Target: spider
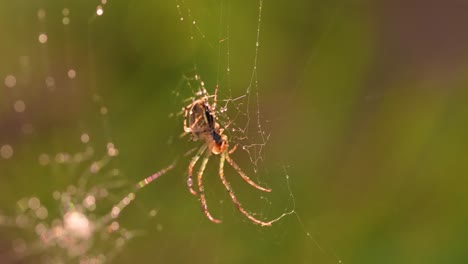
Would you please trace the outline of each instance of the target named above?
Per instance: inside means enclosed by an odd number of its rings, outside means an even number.
[[[195,156],[191,160],[188,167],[188,175],[187,184],[190,192],[194,195],[199,197],[202,209],[208,219],[216,224],[222,221],[215,218],[209,212],[203,186],[203,174],[209,159],[212,154],[216,155],[220,155],[219,172],[219,176],[223,184],[227,190],[233,202],[239,211],[254,223],[263,226],[270,226],[275,221],[266,222],[259,220],[247,212],[242,206],[236,197],[229,183],[224,176],[224,165],[226,160],[230,164],[247,183],[259,190],[266,192],[271,192],[271,190],[258,185],[248,177],[232,159],[229,155],[236,151],[237,145],[229,150],[228,137],[223,134],[224,129],[215,121],[216,118],[214,112],[216,105],[218,86],[216,86],[212,107],[208,102],[208,97],[205,90],[203,92],[205,96],[194,101],[184,108],[185,112],[184,129],[185,133],[190,133],[193,141],[201,140],[205,142],[199,149]],[[194,189],[192,176],[194,167],[202,155],[204,156],[197,174],[198,192]]]

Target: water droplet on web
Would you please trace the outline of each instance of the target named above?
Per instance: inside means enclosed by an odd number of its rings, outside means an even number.
[[[45,44],[47,42],[48,38],[47,34],[43,33],[41,33],[38,37],[38,39],[41,44]]]
[[[97,162],[93,162],[93,163],[90,167],[90,172],[94,174],[96,174],[100,169],[99,163]]]
[[[44,225],[46,224],[40,223],[36,225],[35,230],[35,231],[37,235],[41,235],[47,231],[47,227]]]
[[[48,165],[50,161],[50,157],[46,154],[40,154],[38,160],[40,165],[44,166]]]
[[[61,195],[59,191],[54,191],[52,195],[55,200],[59,200]]]
[[[125,243],[125,239],[123,238],[118,238],[116,241],[115,245],[117,246],[115,247],[122,247]]]
[[[65,9],[62,9],[62,15],[65,16],[69,16],[70,12],[71,11],[67,8],[63,8]]]
[[[18,215],[15,220],[17,226],[22,228],[27,226],[29,221],[28,222],[28,217],[27,219],[26,215],[20,214],[22,215]]]
[[[108,113],[108,109],[107,108],[103,106],[102,108],[101,106],[100,112],[102,115],[106,115]]]
[[[118,149],[114,147],[114,144],[112,143],[108,143],[107,146],[108,151],[108,155],[112,157],[115,156],[119,155],[118,154]]]
[[[0,149],[0,156],[5,159],[10,159],[13,155],[13,149],[11,145],[5,144],[7,145],[3,145]]]
[[[38,218],[43,220],[47,218],[48,214],[48,210],[44,207],[42,206],[43,207],[38,208],[35,213]]]
[[[38,10],[37,15],[38,19],[41,20],[45,18],[46,16],[46,12],[45,10],[41,8],[41,9]]]
[[[104,13],[102,6],[98,6],[96,12],[97,15],[99,16],[103,15],[103,11]]]
[[[16,84],[17,80],[16,82],[16,77],[12,75],[7,75],[4,80],[4,83],[6,87],[13,88]]]
[[[69,25],[70,21],[70,18],[69,17],[66,17],[62,18],[62,24],[65,25]]]
[[[89,142],[90,138],[88,134],[84,133],[83,133],[80,138],[81,142],[85,144]]]
[[[64,153],[58,153],[55,157],[55,161],[58,163],[64,163],[65,161],[65,157]]]
[[[84,207],[90,209],[88,208],[92,208],[95,204],[96,200],[94,196],[92,195],[88,195],[83,201],[83,205]]]
[[[111,215],[111,217],[114,218],[118,217],[120,213],[120,211],[121,211],[119,207],[115,206],[112,208]]]
[[[153,209],[153,211],[152,209],[149,213],[150,217],[155,217],[157,215],[157,211]]]
[[[118,222],[116,221],[115,221],[111,223],[110,226],[110,231],[113,232],[117,231],[119,228],[120,227]]]
[[[67,73],[67,74],[70,79],[74,79],[76,76],[76,71],[73,69],[69,69]]]
[[[28,207],[32,210],[36,210],[40,207],[41,203],[40,205],[40,201],[37,197],[33,197],[28,200]]]
[[[53,77],[49,76],[47,78],[46,76],[45,82],[46,86],[50,89],[48,90],[53,90],[55,85],[55,81]]]
[[[14,107],[13,107],[15,111],[16,112],[21,113],[25,111],[26,107],[25,103],[23,101],[19,100],[14,103]]]
[[[66,231],[70,234],[74,236],[79,238],[88,239],[92,234],[93,228],[87,217],[83,214],[79,212],[73,211],[69,212],[67,212],[64,216],[64,226]]]

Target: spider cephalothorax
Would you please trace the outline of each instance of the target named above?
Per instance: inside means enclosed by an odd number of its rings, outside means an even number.
[[[245,210],[241,205],[234,194],[230,185],[224,177],[224,167],[225,159],[235,169],[244,180],[252,186],[262,191],[270,192],[271,190],[258,185],[250,179],[230,157],[229,155],[235,151],[237,145],[228,151],[228,139],[226,135],[223,135],[223,130],[216,121],[214,110],[216,103],[216,91],[212,108],[208,102],[208,96],[194,101],[185,108],[185,112],[184,131],[191,134],[191,138],[195,141],[203,139],[204,143],[200,148],[189,164],[188,171],[188,178],[187,182],[190,192],[194,195],[198,195],[200,198],[202,209],[207,217],[213,222],[220,223],[221,221],[212,217],[208,209],[204,192],[204,187],[202,181],[204,170],[211,154],[220,155],[219,176],[223,184],[228,191],[231,198],[238,210],[254,223],[264,226],[270,226],[273,221],[265,222],[257,219]],[[205,154],[197,174],[198,192],[193,187],[193,182],[192,175],[194,166],[203,154]]]

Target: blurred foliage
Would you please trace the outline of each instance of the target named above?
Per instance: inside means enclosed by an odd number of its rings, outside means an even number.
[[[80,151],[79,137],[83,130],[91,134],[91,145],[100,152],[111,139],[121,152],[112,165],[123,172],[128,183],[132,184],[178,159],[177,168],[137,194],[136,202],[122,214],[120,224],[139,233],[120,253],[113,263],[337,263],[337,258],[346,263],[464,263],[468,261],[465,245],[468,230],[467,185],[468,157],[466,153],[468,126],[468,45],[466,5],[451,3],[428,4],[424,1],[329,1],[264,1],[261,20],[257,72],[261,117],[267,133],[271,133],[259,173],[252,177],[274,189],[271,195],[264,195],[242,182],[233,169],[227,168],[226,173],[243,205],[264,218],[273,218],[292,206],[292,196],[297,214],[285,218],[269,229],[253,225],[235,209],[217,176],[217,157],[212,157],[205,175],[210,211],[224,220],[218,225],[209,222],[200,210],[199,202],[187,191],[185,174],[189,158],[184,153],[200,144],[181,137],[183,116],[177,115],[193,92],[182,84],[196,67],[211,94],[218,81],[221,99],[245,95],[253,72],[259,3],[255,1],[108,1],[101,16],[95,16],[97,1],[4,1],[0,5],[0,76],[17,75],[16,89],[0,86],[0,145],[11,144],[15,151],[11,159],[0,159],[0,208],[5,212],[14,213],[15,201],[24,196],[36,195],[51,203],[50,194],[76,180],[72,172],[55,172],[37,165],[37,154]],[[238,151],[232,156],[246,172],[253,175],[253,167],[244,151]],[[102,119],[92,97],[95,89],[109,110],[108,119]],[[12,102],[18,98],[26,101],[26,111],[19,115],[11,112]],[[35,129],[28,135],[20,135],[17,127],[30,121]],[[0,232],[2,246],[18,235],[12,230]],[[65,76],[70,68],[76,69],[77,76],[72,90]],[[48,76],[55,76],[55,91],[46,91],[44,79]],[[70,25],[64,30],[62,8],[70,9]],[[36,15],[40,7],[48,12],[44,23],[40,23]],[[31,63],[26,73],[19,60],[26,55]],[[41,32],[47,32],[48,42],[44,45],[37,41]],[[154,218],[148,218],[148,211],[154,208],[159,212]],[[191,23],[189,10],[197,25]],[[256,120],[256,112],[249,117]]]

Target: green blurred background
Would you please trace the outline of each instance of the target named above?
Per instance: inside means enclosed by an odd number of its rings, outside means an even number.
[[[224,220],[218,225],[209,222],[200,210],[199,202],[187,191],[185,171],[190,158],[182,155],[198,144],[181,137],[183,118],[178,113],[193,92],[184,85],[184,77],[196,71],[204,80],[210,93],[219,82],[221,98],[234,98],[245,94],[253,72],[259,5],[257,1],[109,1],[104,5],[96,1],[2,1],[0,8],[0,78],[0,146],[11,145],[15,153],[8,159],[0,158],[0,209],[6,214],[14,215],[16,201],[24,196],[38,196],[50,207],[54,206],[50,195],[79,179],[74,170],[54,170],[38,166],[37,158],[40,153],[76,152],[82,149],[79,139],[83,131],[89,132],[92,146],[99,152],[111,140],[120,151],[112,166],[120,170],[129,185],[166,166],[178,157],[177,167],[137,194],[137,200],[121,215],[120,224],[139,233],[119,253],[112,263],[336,263],[339,259],[344,263],[467,263],[468,211],[466,190],[468,166],[467,142],[468,122],[468,62],[467,2],[451,1],[438,4],[416,1],[264,1],[257,66],[259,103],[264,130],[272,135],[264,150],[264,160],[254,178],[274,190],[267,196],[242,182],[232,168],[226,167],[226,174],[243,206],[269,220],[292,208],[296,212],[268,228],[253,225],[235,209],[217,176],[217,156],[212,158],[205,174],[206,188],[211,212]],[[253,175],[253,165],[242,149],[232,156],[247,173]],[[7,249],[10,241],[21,235],[12,228],[1,227],[1,247]],[[17,99],[25,101],[26,111],[16,114],[11,107]],[[250,110],[250,121],[256,122],[256,103],[241,106]],[[5,79],[9,74],[17,77],[16,87],[7,87]],[[63,25],[63,8],[69,8],[70,25]],[[103,119],[98,112],[103,104],[110,111]],[[72,81],[67,78],[68,69],[75,69],[77,76]],[[47,33],[47,44],[38,43],[38,35]],[[95,16],[97,5],[103,6],[103,16]],[[47,12],[44,20],[37,19],[40,8]],[[48,88],[44,80],[52,76],[55,84]],[[148,211],[154,208],[159,212],[154,218],[148,217]],[[100,94],[102,101],[92,101],[94,90]],[[115,193],[117,198],[127,192],[124,188]],[[20,261],[37,263],[34,256]],[[34,242],[34,234],[24,239]]]

